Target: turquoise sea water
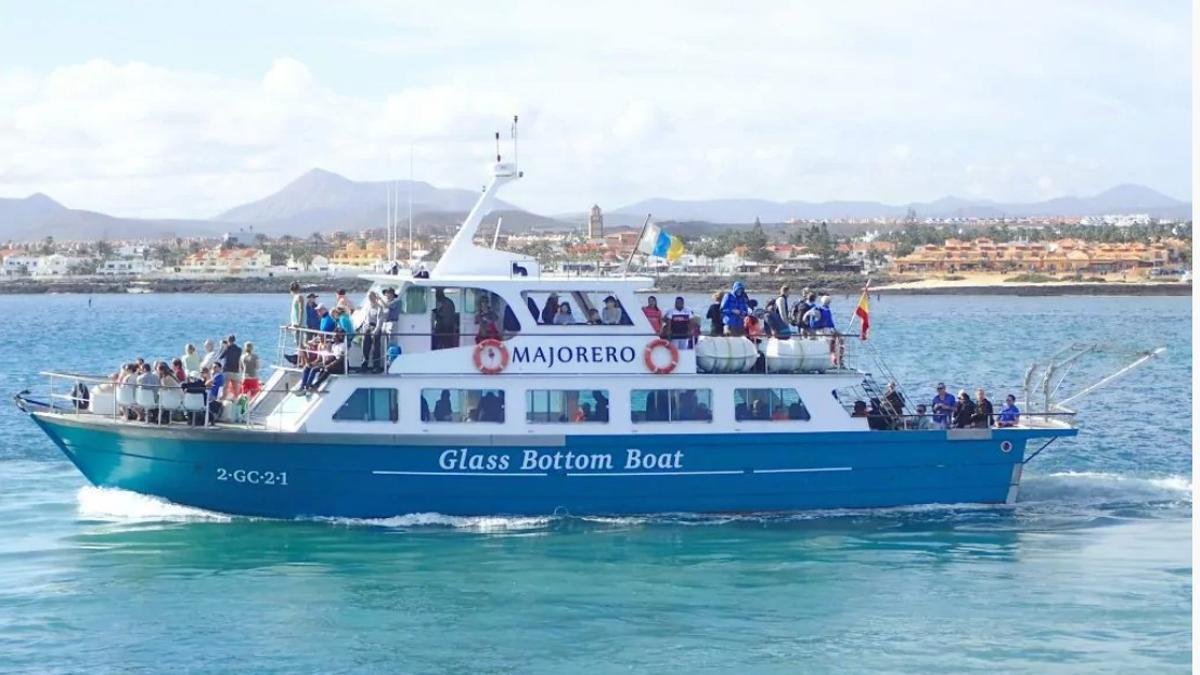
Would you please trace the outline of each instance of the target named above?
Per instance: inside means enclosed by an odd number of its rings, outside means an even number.
[[[1131,351],[1166,344],[1169,354],[1080,403],[1082,434],[1052,446],[1027,468],[1016,507],[955,506],[734,517],[676,515],[646,518],[450,518],[432,514],[400,514],[384,521],[260,521],[200,512],[124,492],[90,488],[46,438],[7,401],[0,407],[0,671],[29,672],[794,672],[1182,672],[1189,668],[1191,641],[1191,359],[1189,298],[1023,298],[886,296],[872,304],[873,340],[910,394],[926,396],[937,379],[957,388],[985,386],[996,400],[1019,387],[1027,363],[1075,340],[1099,340],[1107,351],[1076,366],[1067,386],[1084,384],[1121,365]],[[0,392],[7,396],[36,383],[39,369],[108,372],[120,359],[176,355],[183,343],[233,332],[272,350],[287,296],[110,295],[86,296],[0,296],[9,327],[0,354]],[[853,300],[838,299],[838,317],[849,316]]]

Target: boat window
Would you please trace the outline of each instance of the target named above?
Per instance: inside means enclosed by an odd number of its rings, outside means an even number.
[[[631,419],[633,423],[672,421],[712,421],[711,402],[712,395],[710,389],[666,389],[638,390],[631,390]]]
[[[563,291],[525,291],[521,294],[528,311],[539,325],[567,325],[628,326],[634,323],[616,295],[607,291],[561,290]]]
[[[484,422],[503,423],[505,418],[505,394],[503,390],[495,389],[422,389],[420,419],[425,422]]]
[[[410,286],[405,289],[403,297],[403,313],[408,314],[423,314],[428,311],[427,300],[427,296],[428,288],[421,286]]]
[[[465,288],[434,287],[433,296],[431,349],[435,350],[473,345],[487,339],[507,340],[520,332],[521,324],[513,310],[500,295],[485,289],[469,287]]]
[[[609,396],[607,390],[527,390],[526,395],[526,421],[531,423],[609,422]]]
[[[760,389],[734,389],[735,419],[739,421],[753,420],[772,421],[809,421],[811,416],[796,390],[792,388],[764,388]]]
[[[397,391],[390,388],[358,388],[352,393],[333,415],[332,419],[338,421],[397,422],[399,417]]]

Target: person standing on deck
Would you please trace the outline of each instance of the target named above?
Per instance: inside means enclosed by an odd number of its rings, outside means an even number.
[[[218,358],[225,376],[227,390],[229,398],[236,398],[241,392],[242,377],[241,364],[242,348],[238,346],[234,335],[229,335],[224,342],[224,347]]]
[[[456,307],[452,300],[446,296],[444,289],[439,288],[435,290],[435,306],[433,312],[433,329],[434,333],[433,350],[457,347],[459,343],[458,327]]]
[[[399,325],[402,308],[402,300],[398,297],[395,288],[388,287],[383,290],[386,308],[384,316],[384,321],[385,343],[390,346],[399,344]]]
[[[836,331],[834,320],[830,306],[831,298],[828,294],[821,297],[819,306],[820,316],[820,329],[826,330],[832,333]]]
[[[299,282],[293,281],[290,286],[291,298],[291,302],[289,316],[289,327],[292,329],[297,345],[302,345],[304,341],[303,330],[306,326],[305,301],[301,294]],[[207,348],[211,341],[205,343]]]
[[[973,426],[977,428],[987,428],[992,426],[994,409],[992,403],[986,397],[983,389],[977,389],[977,397],[975,403],[975,411],[972,417]]]
[[[790,286],[786,284],[780,287],[779,296],[774,301],[777,312],[784,322],[788,322],[791,315],[792,303],[790,297]]]
[[[709,335],[715,337],[722,336],[724,331],[721,309],[722,301],[725,295],[725,291],[718,291],[712,294],[713,301],[710,305],[706,314],[706,318],[709,322]]]
[[[936,393],[932,400],[933,422],[943,427],[950,427],[950,418],[954,411],[955,407],[955,400],[954,396],[948,393],[944,383],[938,382],[936,389]]]
[[[667,334],[676,348],[681,349],[691,349],[692,324],[694,315],[691,309],[686,307],[683,296],[677,296],[674,301],[674,306],[668,309],[663,318],[667,327]]]
[[[653,331],[657,335],[662,335],[662,312],[658,306],[656,296],[648,296],[646,305],[643,308],[643,312],[649,321]]]
[[[1016,404],[1016,400],[1014,395],[1010,394],[1006,396],[1005,404],[1000,413],[996,426],[1001,427],[1016,427],[1019,423],[1020,411]]]
[[[319,304],[316,309],[320,318],[318,330],[324,333],[332,333],[337,326],[335,316],[334,318],[323,304]]]
[[[316,300],[318,296],[314,293],[309,293],[306,297],[305,311],[306,321],[306,328],[310,331],[314,331],[319,329],[320,318],[316,310],[317,304]]]
[[[183,368],[185,373],[191,376],[198,374],[201,364],[201,359],[193,343],[187,343],[185,347],[184,353],[181,358]]]
[[[966,390],[960,390],[953,415],[953,427],[957,429],[970,428],[974,425],[975,405],[971,400]]]
[[[559,299],[557,293],[550,293],[540,313],[540,322],[544,325],[553,325],[556,316],[558,312]]]
[[[731,291],[722,299],[721,306],[722,322],[725,328],[725,334],[731,336],[739,336],[744,334],[744,322],[749,313],[748,299],[744,285],[741,281],[736,281],[732,284]]]
[[[203,344],[204,348],[204,353],[199,364],[200,369],[210,366],[217,358],[217,353],[215,350],[214,342],[210,339],[206,339]]]

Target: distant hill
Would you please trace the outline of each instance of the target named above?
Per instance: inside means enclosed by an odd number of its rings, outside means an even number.
[[[212,235],[231,229],[230,225],[211,221],[178,219],[143,219],[114,217],[102,213],[68,208],[42,193],[37,193],[25,198],[0,198],[0,240],[28,241],[50,236],[60,240],[86,240],[140,238],[157,238],[179,236]]]
[[[383,226],[387,216],[387,191],[389,186],[399,191],[401,219],[407,219],[408,197],[411,188],[415,223],[419,225],[462,220],[479,198],[480,193],[470,190],[436,187],[421,181],[354,181],[323,169],[313,169],[267,197],[230,209],[215,216],[213,220],[254,226],[255,230],[269,234],[307,234],[313,231],[352,230]],[[504,213],[506,226],[523,227],[556,221],[526,212],[516,206],[497,200],[495,211]]]
[[[916,202],[900,205],[892,205],[871,201],[838,201],[816,202],[750,199],[677,200],[660,198],[645,200],[614,210],[613,215],[630,217],[652,213],[655,220],[702,221],[717,223],[746,223],[758,218],[765,222],[782,222],[790,219],[889,218],[902,218],[911,207],[920,218],[1027,216],[1052,215],[1079,216],[1130,213],[1146,213],[1160,217],[1188,217],[1191,211],[1191,204],[1170,197],[1143,186],[1123,184],[1104,191],[1092,197],[1062,197],[1033,203],[1005,203],[988,200],[972,200],[950,196],[930,202]]]

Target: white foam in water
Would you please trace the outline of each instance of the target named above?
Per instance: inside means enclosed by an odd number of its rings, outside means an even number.
[[[1170,476],[1158,478],[1141,478],[1101,472],[1073,472],[1069,471],[1049,474],[1044,476],[1028,476],[1022,481],[1020,501],[1041,501],[1075,503],[1147,502],[1191,502],[1193,487],[1189,478],[1185,476]]]
[[[515,531],[536,529],[544,527],[554,520],[554,517],[516,517],[484,516],[474,517],[452,516],[436,513],[415,513],[375,519],[335,518],[317,518],[318,521],[339,525],[396,528],[431,527],[445,527],[486,532]]]
[[[120,489],[84,486],[77,493],[78,512],[80,516],[87,519],[126,522],[173,522],[201,520],[223,522],[232,520],[232,516],[176,504],[158,498]]]

